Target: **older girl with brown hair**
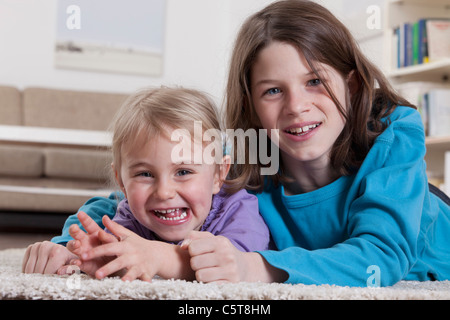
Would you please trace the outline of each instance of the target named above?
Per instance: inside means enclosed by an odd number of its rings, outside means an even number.
[[[239,32],[231,62],[227,91],[226,119],[228,128],[265,129],[278,143],[281,161],[278,174],[270,177],[259,175],[262,164],[234,166],[231,176],[241,187],[256,190],[261,214],[268,225],[278,250],[246,254],[242,260],[247,262],[248,270],[242,273],[242,280],[285,281],[291,283],[347,285],[352,286],[387,286],[402,280],[442,280],[450,278],[450,210],[447,197],[442,193],[440,198],[430,191],[426,175],[424,131],[419,113],[404,99],[397,95],[381,72],[365,58],[349,31],[328,10],[311,1],[287,0],[273,3],[248,19]]]

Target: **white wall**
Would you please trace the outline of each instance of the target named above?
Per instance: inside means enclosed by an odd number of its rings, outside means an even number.
[[[182,85],[205,90],[220,100],[222,96],[229,54],[237,27],[248,13],[260,8],[271,1],[251,0],[167,0],[164,60],[164,71],[162,77],[149,77],[57,69],[53,67],[57,0],[0,0],[0,84],[17,86],[22,89],[31,86],[43,86],[47,87],[99,91],[131,92],[143,86],[166,84],[167,85]]]
[[[96,91],[131,92],[142,87],[152,85],[181,85],[205,90],[221,101],[226,78],[229,56],[237,30],[247,16],[267,5],[272,0],[167,0],[164,54],[164,69],[162,77],[149,77],[57,69],[53,67],[57,0],[0,0],[0,85],[12,85],[21,89],[31,86],[38,86]],[[342,14],[342,1],[322,0],[318,2]]]
[[[385,54],[383,44],[384,12],[385,14],[384,5],[385,0],[315,0],[319,3],[326,7],[349,28],[353,35],[357,40],[362,50],[370,60],[382,69],[384,64]],[[379,13],[379,17],[373,16]],[[375,7],[375,12],[373,7]]]

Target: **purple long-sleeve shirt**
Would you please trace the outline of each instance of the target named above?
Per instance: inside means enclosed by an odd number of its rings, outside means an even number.
[[[220,235],[227,238],[241,251],[253,251],[266,250],[272,247],[270,244],[270,233],[263,219],[259,213],[258,206],[258,201],[256,196],[249,194],[246,190],[241,190],[233,194],[229,194],[223,188],[220,192],[213,196],[212,205],[210,212],[200,230],[208,232],[214,235]],[[131,211],[127,200],[125,199],[119,203],[116,214],[112,220],[134,232],[145,239],[164,241],[158,238],[156,234],[138,222]]]

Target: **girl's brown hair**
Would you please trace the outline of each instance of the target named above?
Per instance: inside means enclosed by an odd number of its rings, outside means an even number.
[[[275,41],[291,44],[302,52],[311,69],[321,81],[340,112],[346,120],[346,125],[331,150],[331,165],[342,175],[347,175],[358,169],[374,142],[375,138],[381,134],[388,124],[381,119],[390,114],[397,105],[413,106],[395,92],[381,71],[364,56],[349,31],[338,19],[325,8],[314,2],[302,0],[286,0],[275,2],[248,18],[241,28],[236,41],[231,61],[227,89],[225,116],[227,129],[260,129],[252,102],[250,77],[251,69],[260,51]],[[317,62],[331,66],[345,79],[352,73],[357,87],[347,106],[341,106],[334,94],[317,71]],[[234,165],[229,176],[242,187],[259,190],[264,187],[264,178],[260,174],[261,164],[254,165],[247,162],[242,165]],[[272,177],[277,184],[282,175]]]

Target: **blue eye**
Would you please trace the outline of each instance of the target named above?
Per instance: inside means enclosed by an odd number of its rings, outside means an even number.
[[[279,93],[282,91],[278,88],[272,88],[268,90],[265,93],[269,95],[274,95]]]
[[[184,170],[180,170],[177,172],[177,176],[183,176],[191,174],[192,172],[188,170],[186,170],[182,169]]]
[[[309,86],[318,86],[322,83],[320,79],[311,79],[313,80],[309,80],[308,83]]]
[[[151,178],[152,176],[153,175],[149,172],[141,172],[136,175],[137,176],[148,178]]]

